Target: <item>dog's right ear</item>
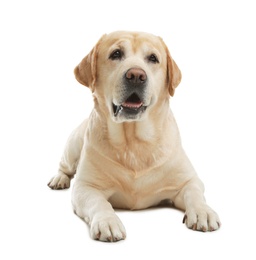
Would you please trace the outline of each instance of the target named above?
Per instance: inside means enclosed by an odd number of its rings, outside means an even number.
[[[74,70],[74,73],[76,78],[78,82],[90,88],[93,93],[95,89],[96,78],[97,72],[97,57],[99,45],[103,37],[103,35],[96,45],[86,57],[84,58],[83,59]]]
[[[97,61],[95,46],[90,53],[79,63],[74,70],[74,73],[76,78],[78,82],[86,86],[91,88],[92,91],[94,91],[94,85],[96,77],[96,59]]]

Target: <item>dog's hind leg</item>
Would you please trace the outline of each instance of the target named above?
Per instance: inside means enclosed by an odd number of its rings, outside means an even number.
[[[65,189],[70,187],[70,181],[74,176],[75,175],[77,166],[79,162],[80,156],[84,141],[84,137],[87,124],[87,120],[85,120],[81,125],[72,132],[68,140],[63,154],[59,165],[59,170],[57,175],[52,178],[48,184],[48,186],[52,189]]]

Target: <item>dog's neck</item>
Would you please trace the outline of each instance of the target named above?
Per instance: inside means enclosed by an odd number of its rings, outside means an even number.
[[[117,146],[124,145],[129,146],[130,143],[136,143],[134,142],[143,143],[149,143],[147,144],[155,143],[158,138],[159,140],[159,135],[162,135],[162,132],[167,121],[169,109],[169,100],[165,100],[156,105],[150,111],[144,112],[148,114],[143,120],[127,122],[118,123],[114,122],[109,116],[107,122],[108,135],[109,139],[112,144]]]
[[[141,121],[117,123],[113,122],[110,118],[107,120],[106,135],[106,139],[108,143],[112,148],[112,154],[109,154],[110,157],[121,164],[125,167],[134,171],[135,172],[139,172],[149,167],[156,167],[162,161],[167,160],[166,155],[171,153],[166,151],[167,146],[170,148],[166,129],[171,129],[166,125],[170,123],[170,117],[172,118],[171,112],[169,110],[169,105],[167,104],[162,107],[161,116],[153,113],[149,113],[149,117]],[[159,143],[159,140],[163,140],[165,143]],[[160,138],[164,135],[167,138]]]
[[[140,121],[117,123],[112,120],[109,115],[106,114],[106,109],[100,108],[97,103],[91,115],[92,126],[88,131],[89,136],[95,140],[93,143],[95,144],[93,148],[100,152],[102,156],[121,165],[139,175],[144,170],[152,167],[156,167],[160,164],[168,160],[173,140],[177,133],[170,133],[166,131],[173,128],[169,125],[176,124],[169,107],[169,99],[159,101],[150,111],[147,111],[148,113],[147,117]],[[101,129],[95,128],[93,127],[101,125]],[[165,135],[165,139],[161,137]],[[177,129],[174,126],[173,129]]]
[[[107,125],[108,133],[109,141],[110,141],[112,145],[117,146],[117,147],[125,145],[126,146],[130,144],[132,142],[144,142],[151,141],[155,134],[154,128],[148,119],[146,122],[139,122],[141,121],[135,122],[131,122],[115,123],[110,119],[108,122],[108,127]]]

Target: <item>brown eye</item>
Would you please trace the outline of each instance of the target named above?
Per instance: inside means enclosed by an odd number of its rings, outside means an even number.
[[[120,60],[123,56],[123,52],[120,50],[115,50],[110,54],[109,59],[114,60]]]
[[[156,55],[155,54],[151,54],[148,58],[149,61],[153,63],[159,63],[159,61]]]

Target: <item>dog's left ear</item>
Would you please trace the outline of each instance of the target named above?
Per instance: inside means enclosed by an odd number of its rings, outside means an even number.
[[[99,45],[103,37],[103,35],[101,38],[95,46],[91,51],[79,64],[74,70],[74,73],[76,78],[78,82],[90,88],[93,93],[95,89],[96,78],[97,72],[97,56]]]
[[[167,57],[167,69],[168,77],[167,75],[168,80],[168,84],[169,90],[170,95],[173,96],[175,91],[175,89],[179,84],[181,81],[182,75],[180,70],[175,62],[169,54]]]
[[[175,91],[175,89],[179,84],[181,81],[182,75],[180,70],[175,62],[172,58],[168,49],[166,45],[164,44],[166,50],[167,58],[167,87],[168,85],[170,95],[173,96]]]

